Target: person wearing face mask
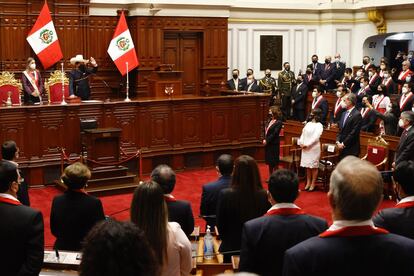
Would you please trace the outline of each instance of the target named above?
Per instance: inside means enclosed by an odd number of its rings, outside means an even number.
[[[337,100],[335,103],[334,109],[333,109],[330,118],[331,116],[332,123],[336,126],[338,123],[340,119],[342,114],[345,110],[346,109],[343,109],[341,105],[342,99],[346,92],[343,85],[339,84],[337,90],[335,91],[337,99]]]
[[[412,89],[412,87],[411,83],[405,83],[402,88],[401,94],[402,93],[398,99],[399,106],[400,108],[400,112],[406,111],[410,111],[412,109],[414,101],[414,95],[411,91]]]
[[[362,63],[364,64],[360,67],[366,71],[368,71],[371,66],[372,68],[373,64],[372,65],[371,60],[369,56],[364,56],[363,59]]]
[[[398,85],[398,91],[402,92],[402,86],[406,83],[410,83],[412,78],[412,76],[414,73],[409,69],[410,65],[410,62],[408,61],[403,61],[402,64],[402,69],[400,73],[398,75],[396,74],[393,75],[394,80]]]
[[[232,74],[232,78],[227,81],[227,86],[229,90],[236,91],[242,91],[242,84],[240,79],[239,78],[239,70],[237,69],[233,69]]]
[[[371,96],[364,96],[362,100],[362,107],[360,111],[362,119],[361,124],[361,131],[369,132],[373,133],[375,129],[375,125],[377,118],[376,114],[371,104],[372,100]]]
[[[310,90],[314,87],[318,85],[319,81],[318,75],[314,74],[313,71],[312,67],[307,66],[305,73],[303,76],[303,82],[308,88],[308,90]]]
[[[79,97],[83,100],[88,100],[90,96],[90,92],[89,77],[97,72],[98,66],[94,58],[92,56],[89,60],[85,60],[82,55],[77,55],[70,59],[70,63],[76,67],[70,72],[69,77],[70,98]],[[89,63],[93,66],[90,69],[87,65]]]
[[[280,132],[283,126],[283,123],[281,119],[282,114],[280,109],[276,106],[271,106],[269,109],[269,114],[271,117],[271,119],[264,130],[264,138],[261,143],[264,145],[265,151],[265,162],[268,166],[269,172],[269,178],[274,170],[278,168],[279,159],[280,139]]]
[[[388,68],[386,67],[388,67],[385,61],[381,61],[379,69],[380,69],[378,74],[380,74],[378,75],[382,78],[384,78],[384,73]]]
[[[299,75],[298,75],[296,83],[292,90],[292,99],[293,119],[302,122],[305,120],[305,104],[307,96],[308,87],[307,86],[303,81],[303,76]]]
[[[388,94],[394,94],[396,91],[396,85],[391,75],[389,70],[387,69],[386,68],[383,72],[383,78],[381,84],[385,85],[387,88]]]
[[[378,87],[378,85],[380,85],[381,84],[382,80],[379,76],[377,72],[377,68],[375,66],[371,66],[368,72],[369,80],[369,86],[371,90],[375,94]]]
[[[275,77],[274,79],[271,75],[271,71],[270,69],[266,69],[265,71],[265,75],[259,82],[260,91],[267,94],[271,95],[275,94],[276,82]]]
[[[26,69],[22,75],[22,84],[24,92],[24,102],[30,104],[37,103],[41,103],[42,99],[42,95],[44,91],[43,81],[39,72],[36,68],[36,63],[33,57],[29,57],[27,60]]]
[[[394,168],[399,165],[403,161],[414,161],[414,130],[413,126],[414,122],[414,112],[410,111],[405,111],[401,113],[400,118],[398,123],[399,127],[403,129],[398,146],[396,152],[395,156],[395,160],[392,165]]]
[[[351,155],[359,157],[360,149],[360,131],[362,119],[361,113],[355,108],[356,102],[356,96],[352,93],[348,93],[343,97],[342,106],[346,111],[342,115],[341,119],[338,126],[339,130],[337,134],[336,141],[337,146],[340,150],[339,158],[342,159],[347,156]]]
[[[395,102],[391,102],[386,108],[386,112],[383,114],[378,111],[374,109],[373,111],[376,113],[377,118],[381,119],[380,126],[380,130],[382,131],[383,128],[383,133],[382,132],[380,134],[384,134],[394,136],[396,136],[398,132],[398,121],[399,115],[400,113],[398,104]],[[381,124],[384,124],[382,129]]]
[[[260,92],[260,88],[258,84],[257,85],[257,81],[254,77],[254,73],[253,69],[248,69],[246,73],[246,78],[241,79],[242,91],[251,92]]]
[[[336,84],[340,83],[340,82],[343,77],[345,72],[346,66],[345,62],[343,62],[341,61],[341,57],[339,53],[337,53],[334,57],[334,62],[333,62],[335,69],[335,75],[334,79]]]
[[[323,64],[318,62],[318,57],[316,54],[312,55],[311,60],[312,62],[306,67],[311,68],[312,72],[312,74],[319,77],[320,71],[322,68]]]
[[[359,89],[356,94],[357,100],[356,106],[358,110],[359,109],[361,108],[362,98],[366,95],[372,95],[372,92],[369,86],[369,84],[368,77],[362,77],[360,80],[360,89]]]
[[[278,76],[278,88],[279,88],[282,100],[282,104],[281,107],[284,119],[288,119],[290,115],[291,103],[291,97],[292,89],[295,84],[296,80],[295,79],[295,75],[290,69],[290,65],[288,61],[283,64],[284,70],[279,73]]]
[[[321,110],[320,121],[324,126],[326,125],[326,121],[328,113],[328,102],[325,97],[322,96],[322,91],[319,87],[315,87],[312,92],[312,96],[313,100],[311,106],[311,111],[317,108]],[[309,122],[311,112],[310,112],[307,119]]]
[[[356,80],[353,75],[353,71],[352,68],[345,68],[345,71],[343,76],[340,80],[339,84],[337,85],[342,85],[346,88],[350,89],[352,91],[350,92],[356,93],[356,92],[359,88],[359,81]]]
[[[322,87],[326,90],[331,90],[335,88],[335,65],[331,63],[331,56],[326,56],[325,59],[325,63],[322,67],[320,71],[319,78],[320,78],[319,82]]]
[[[407,237],[414,240],[414,185],[412,185],[412,181],[414,178],[414,161],[402,161],[396,168],[393,175],[394,181],[395,193],[399,202],[392,208],[382,209],[373,219],[374,224],[378,227],[385,229],[392,233]]]
[[[390,103],[391,102],[389,97],[388,96],[387,87],[384,85],[382,84],[378,86],[377,91],[378,94],[373,95],[372,97],[372,101],[374,109],[378,111],[383,114],[386,112],[386,108]]]

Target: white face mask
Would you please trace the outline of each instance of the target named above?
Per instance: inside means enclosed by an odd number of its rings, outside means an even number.
[[[404,121],[401,119],[400,118],[398,123],[399,127],[404,128]]]
[[[410,54],[406,57],[409,59],[410,59],[414,56]]]
[[[343,109],[347,108],[347,104],[343,101],[341,102],[341,106]]]
[[[365,88],[365,84],[363,83],[361,83],[360,86],[361,88]]]
[[[391,106],[386,106],[386,110],[387,112],[391,112],[392,108]]]
[[[335,58],[334,61],[335,62],[339,62],[341,60],[339,58]]]
[[[411,77],[411,76],[407,76],[406,79],[407,84],[409,81],[410,83]]]
[[[36,64],[34,63],[32,63],[29,65],[30,69],[35,70],[36,68]]]
[[[251,84],[252,83],[252,79],[247,79],[247,84]]]
[[[356,74],[357,77],[361,77],[362,76],[362,72],[360,71],[359,70]]]
[[[369,77],[372,77],[374,73],[371,71],[368,72]]]
[[[384,73],[383,77],[384,75],[384,78],[388,78],[389,76],[389,74],[388,73]]]
[[[317,97],[317,92],[312,92],[312,97],[315,98]]]
[[[337,91],[336,94],[336,95],[339,99],[341,96],[341,92]]]
[[[408,92],[408,89],[405,87],[402,88],[402,93],[405,94]]]

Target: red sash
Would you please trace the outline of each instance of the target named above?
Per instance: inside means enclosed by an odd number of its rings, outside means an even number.
[[[385,97],[383,94],[382,97],[378,102],[378,98],[381,96],[377,96],[375,99],[374,104],[374,109],[378,110],[379,108],[379,106],[381,103],[385,98]]]
[[[386,230],[381,228],[377,228],[369,225],[365,225],[361,226],[354,226],[344,227],[340,229],[331,231],[328,230],[320,234],[319,237],[323,238],[330,237],[346,237],[361,236],[365,236],[381,234],[386,234],[390,233]]]
[[[383,84],[388,88],[392,80],[392,78],[388,78],[388,80],[386,80],[384,79],[382,83]]]
[[[404,72],[401,72],[399,75],[398,79],[403,81],[405,80],[407,76],[412,74],[412,70],[411,72],[409,69]]]
[[[1,197],[0,198],[0,202],[1,202],[14,205],[19,206],[17,205],[22,205],[22,203],[20,201],[7,198]]]
[[[279,209],[274,209],[267,212],[264,216],[281,215],[281,216],[294,215],[298,215],[305,214],[305,213],[302,209],[298,208],[277,208]]]
[[[397,208],[414,208],[414,201],[411,201],[407,202],[399,203],[394,207]]]
[[[308,81],[309,83],[312,79],[313,74],[309,74],[311,75],[307,75]]]
[[[400,105],[400,110],[402,111],[409,100],[414,96],[412,92],[409,93],[409,94],[405,96],[404,101],[403,99],[404,93],[401,97],[399,105]]]
[[[167,196],[168,195],[164,195],[164,198],[166,202],[175,202],[178,200],[176,198],[171,195]]]
[[[364,111],[361,110],[361,114],[362,118],[365,118],[367,114],[371,109],[369,108],[364,108]]]
[[[376,72],[372,77],[370,81],[369,82],[370,86],[372,83],[373,82],[378,78],[378,74]]]
[[[312,103],[312,110],[319,107],[319,105],[323,98],[323,96],[319,96],[317,100],[317,101]]]
[[[341,104],[341,98],[338,98],[338,99],[335,105],[334,116],[335,117],[337,116],[338,112],[342,109]]]
[[[266,128],[265,133],[267,136],[267,133],[270,128],[276,121],[275,119],[272,119],[269,123],[267,127]]]
[[[363,88],[362,90],[362,88],[358,91],[358,95],[365,94],[366,94],[365,89],[367,88]]]

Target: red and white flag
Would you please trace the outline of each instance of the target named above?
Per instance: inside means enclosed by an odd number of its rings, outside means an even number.
[[[122,12],[114,34],[107,51],[111,58],[114,62],[121,74],[124,75],[139,65],[138,57],[136,53],[131,35],[127,25],[125,17],[123,12]]]
[[[43,65],[44,69],[47,69],[58,61],[63,58],[63,55],[59,43],[57,35],[50,13],[48,6],[46,1],[33,27],[29,33],[27,39],[28,42],[37,56]]]

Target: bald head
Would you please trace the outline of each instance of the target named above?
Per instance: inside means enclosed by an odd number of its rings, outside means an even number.
[[[381,201],[383,192],[383,183],[381,175],[375,166],[366,161],[353,156],[348,156],[341,161],[333,172],[330,179],[330,189],[328,194],[334,213],[334,219],[353,220],[366,220],[370,219]]]
[[[164,194],[171,194],[174,189],[176,181],[176,175],[172,168],[167,165],[163,164],[158,166],[152,171],[151,175],[151,179],[156,182],[160,185],[164,192]]]

